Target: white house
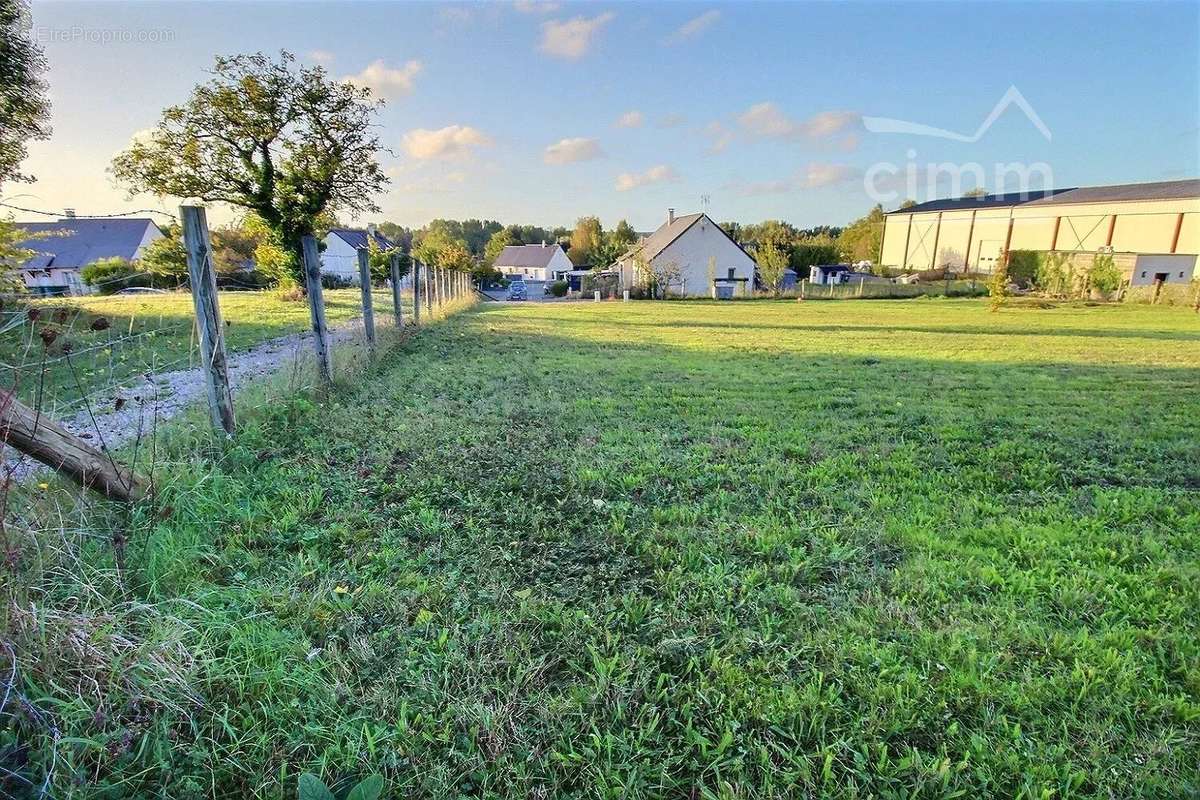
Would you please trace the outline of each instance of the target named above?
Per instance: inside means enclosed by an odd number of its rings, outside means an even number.
[[[83,267],[100,260],[116,257],[131,261],[138,259],[150,243],[164,236],[153,220],[146,218],[85,218],[67,217],[54,222],[14,223],[17,227],[33,237],[17,244],[19,248],[35,252],[33,257],[19,265],[26,286],[31,294],[44,296],[89,294],[96,290],[82,282],[80,272]]]
[[[667,222],[619,258],[613,268],[618,271],[622,288],[644,285],[655,279],[668,281],[667,294],[687,296],[707,296],[727,298],[752,292],[756,267],[754,259],[705,213],[678,216],[669,208]]]
[[[504,247],[494,263],[494,268],[506,276],[521,276],[528,280],[541,281],[558,280],[575,268],[557,243],[550,245],[543,243],[532,245],[511,245]]]
[[[321,254],[321,271],[323,275],[329,275],[354,285],[359,285],[359,270],[357,256],[358,249],[367,247],[371,237],[381,250],[389,250],[395,247],[393,243],[377,231],[372,224],[367,230],[338,228],[330,230],[324,240],[325,247]]]

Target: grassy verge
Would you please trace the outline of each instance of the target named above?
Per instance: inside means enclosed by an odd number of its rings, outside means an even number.
[[[20,674],[21,690],[63,728],[54,783],[70,796],[287,797],[303,768],[337,781],[382,771],[395,797],[1191,797],[1200,787],[1200,331],[1191,312],[1135,307],[1011,307],[996,315],[974,300],[869,303],[666,303],[487,306],[417,335],[388,357],[374,378],[318,404],[298,398],[254,418],[214,464],[181,462],[158,504],[112,520],[127,561],[119,582],[105,544],[32,595],[12,601],[11,625],[31,657]],[[49,761],[44,734],[30,751],[30,773]]]
[[[76,404],[80,397],[126,382],[143,374],[196,366],[199,357],[191,295],[184,291],[160,295],[98,296],[45,299],[12,304],[0,318],[6,325],[0,336],[0,362],[5,386],[16,386],[18,397],[32,404],[40,394],[44,408]],[[266,340],[310,329],[308,306],[304,300],[290,300],[275,292],[221,292],[221,311],[226,324],[226,344],[231,352],[248,349]],[[336,326],[361,315],[361,294],[357,288],[324,292],[328,324]],[[374,297],[377,313],[391,310],[391,291],[376,290]],[[48,330],[54,338],[45,346],[42,336]],[[70,361],[65,357],[64,343],[71,349]],[[31,309],[37,319],[29,319]]]

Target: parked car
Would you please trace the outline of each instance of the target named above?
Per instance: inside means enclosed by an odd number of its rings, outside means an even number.
[[[514,279],[509,285],[508,290],[507,299],[511,301],[520,300],[528,300],[527,288],[524,280]]]

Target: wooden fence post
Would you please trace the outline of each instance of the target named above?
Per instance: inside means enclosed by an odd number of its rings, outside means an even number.
[[[403,328],[404,323],[402,306],[399,269],[399,254],[393,252],[390,258],[390,277],[392,286],[392,290],[395,321],[397,328]]]
[[[19,402],[10,391],[0,392],[0,441],[66,475],[85,487],[102,493],[113,500],[132,501],[142,499],[150,489],[149,481],[117,463],[111,456],[69,432],[46,416]]]
[[[426,284],[426,293],[427,309],[430,313],[430,319],[432,320],[435,310],[439,304],[437,293],[437,265],[429,265],[427,269]]]
[[[318,362],[318,369],[324,385],[331,385],[333,378],[332,354],[328,328],[326,322],[321,279],[319,250],[316,239],[311,235],[302,237],[303,259],[311,322],[314,335],[314,341]]]
[[[219,306],[215,273],[211,257],[211,248],[205,208],[201,206],[184,205],[180,208],[183,238],[187,257],[190,286],[198,329],[200,334],[201,363],[204,373],[213,427],[231,436],[236,428],[224,333],[224,325]]]
[[[433,298],[431,288],[431,272],[434,268],[429,265],[425,265],[423,271],[423,293],[425,301],[425,306],[428,315],[432,321],[433,309]]]
[[[420,262],[413,258],[411,263],[413,292],[413,311],[414,325],[420,326],[421,304],[422,300],[421,285],[421,275],[422,271]]]
[[[374,350],[376,342],[373,307],[373,302],[370,265],[370,256],[368,248],[357,248],[357,256],[361,288],[364,329],[370,349]]]

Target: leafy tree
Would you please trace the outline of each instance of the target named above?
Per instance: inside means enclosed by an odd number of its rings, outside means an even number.
[[[784,273],[788,266],[789,261],[787,253],[772,242],[769,242],[758,247],[756,251],[756,260],[760,278],[764,286],[774,294],[778,293]]]
[[[29,176],[21,175],[18,170],[27,153],[27,143],[31,140],[44,140],[50,136],[50,108],[46,83],[42,77],[46,64],[44,55],[27,34],[27,4],[7,0],[0,4],[0,185],[9,180],[30,180]]]
[[[863,217],[856,220],[843,230],[837,240],[837,248],[841,257],[851,262],[868,261],[879,266],[881,259],[881,248],[885,218],[882,206],[877,204]]]
[[[571,234],[568,254],[573,264],[579,266],[590,264],[599,252],[603,244],[603,231],[599,218],[594,216],[586,216],[578,219],[574,230]]]
[[[507,246],[514,244],[513,235],[507,228],[492,234],[484,250],[483,259],[483,263],[490,267],[495,266],[496,260]]]
[[[622,253],[638,241],[637,233],[625,219],[621,219],[609,235],[609,241],[615,244],[621,249]]]
[[[263,53],[216,58],[212,80],[195,88],[187,103],[166,109],[157,127],[113,160],[113,174],[134,191],[228,203],[254,212],[275,235],[276,242],[288,256],[291,275],[301,277],[301,237],[317,234],[322,213],[336,211],[378,211],[373,199],[388,182],[376,158],[382,149],[372,121],[380,102],[372,102],[370,90],[330,79],[322,67],[297,66],[293,55],[283,50],[277,62]]]
[[[18,266],[35,255],[35,252],[26,246],[29,240],[39,236],[30,234],[16,225],[11,217],[0,217],[0,292],[9,293],[25,293],[26,287],[21,272],[10,267]]]
[[[180,227],[174,223],[163,231],[164,236],[154,241],[146,247],[139,260],[139,267],[176,287],[188,282],[188,271],[187,252],[181,237]],[[214,253],[213,263],[215,269],[217,260]]]
[[[811,266],[817,265],[837,263],[840,258],[839,247],[833,240],[825,238],[818,238],[801,242],[794,246],[790,254],[789,265],[798,275],[807,277]]]
[[[451,234],[449,228],[444,225],[436,225],[432,224],[416,234],[416,244],[412,252],[414,257],[419,261],[426,264],[436,265],[440,264],[441,253],[451,247],[456,245],[466,249],[466,243]],[[443,222],[435,219],[434,223]]]
[[[472,272],[475,266],[475,259],[467,247],[458,242],[453,242],[441,250],[435,263],[441,268],[464,272]]]
[[[382,247],[374,237],[368,237],[368,254],[371,279],[373,283],[381,285],[391,278],[391,260],[393,255],[400,256],[400,277],[407,275],[410,267],[410,260],[401,248],[397,247],[387,248]]]
[[[380,233],[401,249],[405,251],[411,250],[413,242],[413,231],[410,229],[389,221],[385,221],[378,224],[378,229]]]

